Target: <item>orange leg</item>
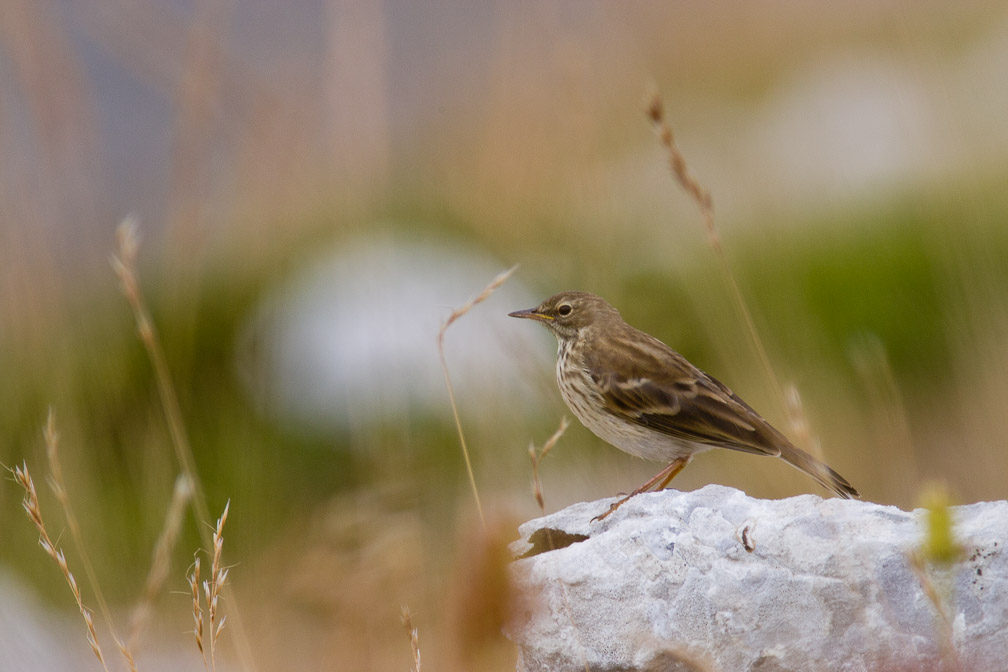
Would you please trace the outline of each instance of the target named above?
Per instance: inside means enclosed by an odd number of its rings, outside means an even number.
[[[593,518],[591,522],[602,520],[611,514],[631,498],[653,488],[657,491],[665,488],[682,469],[687,465],[691,458],[690,456],[686,456],[677,458],[661,471],[638,488],[610,506],[609,510],[602,514]]]

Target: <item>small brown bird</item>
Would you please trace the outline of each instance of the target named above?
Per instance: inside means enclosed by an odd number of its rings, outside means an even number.
[[[594,520],[603,519],[632,497],[653,487],[660,491],[685,467],[694,454],[714,448],[726,448],[761,455],[777,456],[814,478],[822,485],[844,499],[861,496],[838,472],[794,445],[726,386],[692,365],[685,358],[659,340],[627,324],[616,309],[599,296],[584,292],[569,291],[554,295],[535,308],[513,312],[509,316],[537,320],[546,326],[558,339],[557,380],[564,401],[583,424],[601,439],[628,453],[645,459],[667,461],[670,465]]]

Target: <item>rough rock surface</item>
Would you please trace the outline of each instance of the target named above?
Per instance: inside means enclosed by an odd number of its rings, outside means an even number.
[[[711,485],[694,492],[665,491],[635,497],[606,520],[590,523],[592,517],[607,510],[609,500],[580,504],[524,524],[511,550],[520,557],[512,566],[522,600],[507,634],[519,647],[519,669],[529,672],[663,670],[775,671],[794,670],[923,670],[1008,671],[1008,501],[988,502],[952,508],[955,531],[965,552],[952,567],[927,566],[924,573],[950,618],[945,624],[908,559],[924,538],[924,510],[909,512],[868,502],[803,496],[771,501],[750,498],[738,490]]]

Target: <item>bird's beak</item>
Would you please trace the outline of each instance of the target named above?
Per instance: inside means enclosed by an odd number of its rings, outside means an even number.
[[[521,310],[509,313],[509,316],[518,318],[531,319],[543,322],[553,321],[553,318],[545,314],[538,312],[536,308],[529,309]]]

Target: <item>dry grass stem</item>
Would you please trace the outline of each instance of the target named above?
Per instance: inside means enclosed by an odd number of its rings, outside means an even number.
[[[529,454],[532,465],[533,483],[533,493],[542,514],[545,515],[545,510],[544,497],[539,472],[539,467],[542,461],[557,443],[569,426],[569,420],[565,415],[561,421],[560,425],[554,433],[546,442],[541,450],[537,451],[534,444],[530,443],[529,448]]]
[[[205,653],[203,642],[203,612],[201,607],[200,594],[200,558],[196,557],[193,564],[193,568],[191,572],[187,577],[187,581],[189,585],[192,604],[194,623],[194,634],[197,645],[206,666]]]
[[[210,626],[209,653],[211,669],[215,669],[215,658],[216,642],[225,624],[226,617],[218,617],[218,601],[222,590],[226,583],[229,570],[221,565],[223,542],[223,527],[228,516],[230,501],[228,500],[221,516],[218,520],[213,535],[213,550],[211,572],[211,578],[203,583],[204,593],[206,600]]]
[[[907,554],[909,565],[917,579],[925,595],[934,608],[938,617],[940,642],[939,643],[943,658],[955,672],[962,672],[962,668],[954,641],[954,626],[951,618],[945,606],[945,600],[928,570],[927,563],[921,553],[912,551]]]
[[[87,578],[112,637],[132,672],[136,672],[136,664],[130,648],[117,633],[114,622],[100,586],[96,573],[84,545],[80,527],[69,501],[68,491],[63,476],[62,465],[59,456],[59,434],[56,427],[54,410],[50,407],[48,411],[46,425],[43,432],[47,458],[50,468],[49,485],[60,504],[75,547],[84,569]]]
[[[748,334],[767,378],[771,382],[781,407],[787,408],[787,404],[780,384],[758,333],[752,316],[722,249],[720,238],[715,225],[713,203],[710,193],[693,176],[684,157],[676,144],[673,132],[666,120],[663,101],[658,93],[651,93],[648,99],[647,114],[660,141],[668,152],[670,169],[675,179],[696,204],[701,214],[709,243],[719,262],[722,274],[733,300],[737,312],[746,326]]]
[[[25,490],[22,506],[31,521],[39,531],[39,543],[42,548],[58,565],[72,592],[87,629],[87,639],[91,649],[100,662],[104,670],[109,671],[101,648],[98,641],[91,610],[84,605],[79,587],[75,578],[69,569],[63,550],[53,543],[46,529],[42,515],[35,486],[25,462],[21,467],[15,467],[12,471],[15,479]]]
[[[59,434],[56,428],[54,410],[50,407],[48,411],[46,424],[43,433],[50,473],[48,480],[50,487],[60,504],[77,551],[80,556],[90,583],[106,619],[111,622],[106,604],[98,586],[96,575],[84,549],[79,524],[69,504],[68,492],[65,484],[58,450]]]
[[[804,410],[800,393],[796,385],[790,384],[785,388],[785,398],[788,414],[790,435],[796,445],[815,456],[822,458],[822,450],[821,443],[818,438],[813,432],[807,415]]]
[[[164,353],[139,286],[136,264],[139,241],[138,224],[134,218],[130,217],[123,221],[117,229],[118,254],[111,257],[111,263],[134,315],[139,336],[153,367],[161,401],[177,459],[183,472],[191,481],[194,491],[194,503],[197,515],[203,520],[210,520],[210,515],[203,494],[188,438],[185,431],[177,396]],[[203,541],[209,545],[210,540],[207,536]]]
[[[132,648],[137,644],[152,613],[155,600],[162,590],[170,572],[171,554],[176,545],[181,528],[186,507],[192,496],[192,486],[186,475],[179,475],[176,480],[171,501],[167,510],[163,527],[154,548],[151,566],[145,584],[141,598],[131,613],[128,643]]]
[[[117,641],[117,646],[126,661],[129,668],[130,672],[139,672],[134,658],[132,652],[125,643],[121,641]]]
[[[863,384],[866,398],[874,420],[875,431],[878,435],[877,443],[891,447],[895,459],[901,466],[899,477],[909,496],[920,487],[918,460],[910,427],[910,415],[885,346],[879,337],[873,334],[867,334],[856,341],[850,349],[850,358]]]
[[[668,152],[670,169],[679,184],[695,202],[703,219],[709,243],[718,255],[722,255],[720,238],[715,227],[713,201],[709,192],[691,173],[683,155],[676,144],[672,129],[665,119],[664,105],[660,95],[655,92],[650,94],[647,107],[647,113],[661,142]]]
[[[558,428],[545,443],[540,451],[536,451],[534,444],[530,443],[529,452],[533,473],[533,493],[541,513],[545,516],[545,504],[539,472],[539,467],[542,461],[551,451],[565,432],[569,425],[569,419],[564,415]],[[577,647],[583,661],[585,672],[589,672],[587,658],[584,652],[584,645],[580,638],[580,633],[575,627],[566,585],[561,583],[563,610],[575,634]],[[552,531],[547,527],[547,543],[551,549],[555,548]]]
[[[518,269],[517,265],[497,275],[475,298],[471,299],[462,306],[454,310],[440,328],[437,340],[438,349],[450,403],[462,450],[468,477],[482,526],[486,530],[486,522],[480,501],[471,461],[460,420],[457,406],[444,352],[444,339],[447,329],[457,320],[466,314],[475,306],[484,301],[510,277]]]
[[[963,557],[963,547],[957,537],[951,509],[950,499],[946,486],[941,483],[931,483],[923,489],[922,506],[926,509],[924,537],[919,547],[907,553],[908,562],[925,594],[938,616],[939,644],[944,660],[952,670],[961,671],[962,667],[955,645],[955,631],[949,607],[953,602],[954,580],[950,572]]]
[[[191,501],[195,512],[199,520],[211,520],[209,510],[182,419],[182,414],[164,353],[139,286],[136,262],[139,245],[138,225],[134,217],[127,217],[117,229],[118,252],[111,259],[112,266],[120,281],[123,291],[134,314],[139,336],[152,365],[174,450],[181,469],[192,489]],[[253,672],[257,669],[249,641],[241,620],[237,600],[229,589],[225,596],[231,603],[237,652],[244,669]],[[201,525],[201,534],[204,544],[212,547],[213,540]]]
[[[421,672],[421,658],[419,644],[418,630],[412,622],[412,616],[408,606],[404,604],[401,607],[401,621],[410,639],[412,653],[413,655],[413,664],[411,667],[411,672]]]
[[[219,616],[219,602],[224,588],[227,584],[229,569],[222,566],[223,530],[229,511],[230,501],[228,501],[221,516],[217,521],[212,536],[213,541],[210,578],[201,581],[201,563],[198,555],[194,561],[192,570],[186,577],[190,589],[194,622],[194,636],[206,669],[212,672],[215,668],[217,640],[225,626],[226,616]]]

